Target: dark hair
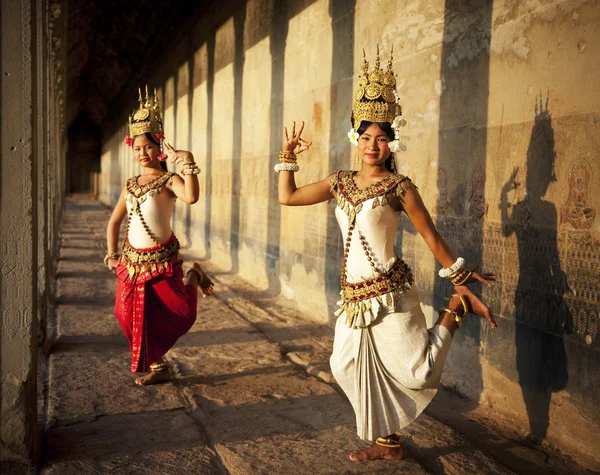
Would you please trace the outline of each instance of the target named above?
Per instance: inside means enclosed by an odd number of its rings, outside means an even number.
[[[378,125],[381,129],[392,142],[395,138],[395,135],[390,123],[386,122],[371,122],[363,120],[360,124],[356,132],[359,136],[363,134],[372,124]],[[394,174],[395,170],[392,168],[393,152],[385,163],[386,169]]]
[[[160,148],[160,143],[151,133],[147,132],[143,134],[137,135],[132,138],[132,147],[135,142],[136,138],[142,135],[143,135],[150,141],[156,145]],[[165,171],[168,171],[166,162],[164,161],[160,161],[161,168]]]

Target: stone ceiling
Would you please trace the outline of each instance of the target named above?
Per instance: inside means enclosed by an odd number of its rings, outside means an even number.
[[[119,94],[126,84],[144,73],[149,58],[156,54],[160,54],[165,42],[179,27],[179,19],[189,17],[186,13],[186,0],[70,0],[68,7],[68,33],[67,80],[68,110],[67,127],[82,114],[86,113],[94,123],[101,125],[119,99]]]

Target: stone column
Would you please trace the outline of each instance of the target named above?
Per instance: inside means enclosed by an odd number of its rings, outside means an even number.
[[[29,464],[33,459],[37,421],[36,400],[37,270],[37,199],[35,187],[35,164],[33,152],[32,101],[32,76],[35,47],[32,43],[32,30],[35,26],[35,3],[26,1],[0,0],[0,82],[1,92],[0,121],[2,125],[0,132],[0,302],[0,460]]]

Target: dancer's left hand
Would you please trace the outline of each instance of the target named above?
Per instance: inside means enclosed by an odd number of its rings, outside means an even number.
[[[164,146],[166,147],[166,153],[168,156],[171,163],[179,164],[186,163],[184,162],[190,163],[194,161],[194,158],[192,153],[188,151],[182,150],[175,150],[173,146],[169,142],[164,142]]]
[[[496,281],[496,275],[493,273],[478,273],[479,267],[480,266],[476,266],[475,268],[471,270],[472,274],[469,278],[463,285],[467,285],[479,282],[491,287],[491,282]]]
[[[493,313],[489,307],[481,301],[481,299],[475,295],[467,285],[454,286],[455,292],[467,298],[469,303],[471,312],[487,320],[493,328],[499,328],[495,320]]]

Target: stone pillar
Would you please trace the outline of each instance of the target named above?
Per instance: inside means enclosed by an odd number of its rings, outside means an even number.
[[[0,460],[29,464],[34,459],[37,421],[36,401],[37,269],[38,244],[37,239],[38,224],[36,215],[37,199],[35,186],[36,172],[33,151],[32,102],[33,45],[32,30],[35,26],[35,3],[0,0],[0,82],[2,102],[0,108],[0,146],[1,150],[0,167],[0,364]]]

